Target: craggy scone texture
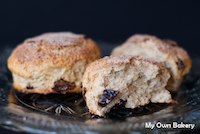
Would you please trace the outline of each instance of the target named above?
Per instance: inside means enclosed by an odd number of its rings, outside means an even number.
[[[116,48],[112,51],[112,55],[116,56],[123,55],[127,55],[140,56],[147,59],[162,63],[169,71],[171,75],[171,77],[168,83],[167,89],[171,91],[177,91],[177,90],[181,83],[184,76],[185,75],[190,71],[191,67],[191,61],[189,56],[185,50],[179,46],[178,47],[177,43],[171,40],[165,39],[160,39],[154,36],[148,35],[144,35],[136,34],[127,39],[127,41],[120,46]]]
[[[151,102],[156,103],[168,103],[172,102],[171,94],[165,88],[170,77],[169,71],[159,63],[155,63],[146,59],[143,59],[139,57],[127,56],[123,56],[115,57],[111,56],[109,57],[105,57],[101,59],[95,61],[90,64],[87,68],[84,74],[82,83],[83,93],[87,106],[89,109],[90,113],[101,116],[103,116],[111,110],[111,108],[117,108],[122,107],[131,108],[135,108],[139,106],[142,106]]]
[[[83,35],[76,34],[68,32],[58,32],[56,33],[48,33],[44,34],[25,40],[23,43],[16,47],[8,59],[8,69],[12,72],[13,78],[13,85],[16,90],[27,93],[36,93],[43,94],[56,93],[81,92],[81,82],[83,74],[88,63],[100,58],[100,53],[98,48],[95,42],[90,39],[86,39]]]

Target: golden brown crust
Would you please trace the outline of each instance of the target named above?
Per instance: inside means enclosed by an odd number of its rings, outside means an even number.
[[[94,60],[98,57],[99,59],[100,55],[99,50],[96,46],[95,42],[89,39],[85,39],[83,35],[78,35],[71,33],[46,33],[48,34],[43,34],[43,35],[32,38],[26,40],[14,50],[8,60],[8,68],[13,72],[21,76],[32,78],[32,72],[35,71],[39,72],[49,67],[51,68],[64,67],[68,68],[72,67],[74,63],[80,60],[86,60],[86,62],[89,62]]]
[[[48,33],[25,40],[24,42],[15,48],[8,59],[8,69],[12,72],[13,76],[13,85],[16,90],[26,93],[36,93],[43,94],[56,93],[60,93],[54,90],[54,83],[58,80],[62,79],[68,83],[73,82],[76,86],[70,89],[66,88],[66,91],[61,91],[61,93],[80,92],[81,90],[80,85],[81,87],[81,82],[82,76],[86,67],[88,63],[100,58],[100,52],[95,42],[90,39],[84,38],[84,36],[71,33],[67,32],[62,32],[58,33]],[[31,88],[27,87],[31,84]]]

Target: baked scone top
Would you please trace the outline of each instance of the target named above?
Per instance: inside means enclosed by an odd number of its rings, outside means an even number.
[[[76,34],[68,32],[58,32],[56,33],[48,33],[37,36],[26,40],[15,49],[10,56],[8,60],[8,68],[13,72],[19,75],[26,77],[31,77],[33,72],[42,73],[42,71],[49,71],[45,69],[52,68],[57,68],[62,67],[69,68],[73,67],[73,64],[84,59],[87,64],[87,62],[92,61],[100,57],[100,53],[98,47],[97,47],[95,42],[90,39],[86,39],[83,35]]]
[[[131,55],[131,51],[132,46],[137,45],[142,47],[143,48],[149,47],[149,54],[152,53],[152,55],[157,52],[159,51],[165,55],[169,61],[170,62],[176,66],[178,67],[175,69],[174,67],[174,72],[175,70],[178,72],[180,78],[181,77],[188,73],[191,68],[191,64],[192,64],[189,56],[187,52],[174,41],[167,39],[160,39],[155,36],[144,34],[137,34],[128,38],[125,43],[121,46],[120,46],[113,50],[112,54],[115,55]],[[161,57],[157,57],[158,60]]]
[[[84,35],[71,33],[72,32],[60,32],[58,33],[46,33],[26,40],[24,41],[30,43],[32,42],[39,43],[43,42],[44,44],[46,43],[48,45],[52,45],[52,47],[55,46],[59,47],[73,45],[81,45],[84,41]]]

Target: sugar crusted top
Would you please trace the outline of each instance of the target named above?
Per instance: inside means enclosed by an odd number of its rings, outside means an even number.
[[[69,32],[60,32],[56,33],[46,33],[26,40],[21,44],[16,47],[11,54],[8,59],[8,68],[13,72],[19,75],[26,77],[30,77],[34,71],[37,72],[43,71],[48,69],[49,68],[58,68],[63,67],[69,69],[77,62],[82,60],[88,63],[100,57],[100,53],[98,48],[93,40],[85,38],[84,37],[83,35],[76,34]]]
[[[23,42],[26,43],[39,43],[44,42],[49,44],[50,45],[63,45],[61,46],[76,45],[81,44],[84,40],[84,35],[80,34],[76,34],[69,32],[60,32],[54,33],[56,32],[50,32],[52,33],[47,33],[37,36],[36,36],[32,38],[29,38]]]

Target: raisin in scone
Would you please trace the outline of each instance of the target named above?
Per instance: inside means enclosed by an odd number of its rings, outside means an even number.
[[[57,93],[80,92],[81,90],[81,82],[83,74],[87,65],[91,62],[99,58],[100,58],[100,53],[98,48],[95,42],[90,39],[85,38],[83,35],[66,32],[58,32],[56,33],[48,33],[37,36],[26,40],[21,44],[15,48],[8,59],[8,69],[12,72],[13,80],[13,85],[16,90],[27,93],[37,93],[42,94]]]
[[[143,59],[139,57],[127,56],[123,56],[115,57],[111,56],[109,57],[105,57],[101,59],[97,60],[93,62],[87,67],[83,77],[82,85],[83,91],[83,95],[85,99],[87,106],[89,109],[90,113],[101,116],[105,116],[105,114],[109,112],[111,108],[119,105],[123,105],[127,108],[135,108],[139,106],[142,106],[151,102],[156,103],[168,103],[172,102],[171,94],[165,88],[170,77],[169,71],[159,63],[155,63],[146,59]]]
[[[134,35],[127,39],[127,41],[120,46],[116,48],[113,50],[112,55],[116,56],[123,55],[127,55],[140,56],[144,58],[158,62],[161,62],[169,71],[171,75],[171,77],[168,83],[167,89],[171,91],[177,91],[177,90],[180,85],[183,78],[189,71],[191,67],[191,61],[189,56],[185,50],[179,46],[178,47],[177,43],[171,40],[160,39],[154,36],[148,35],[142,35],[136,34],[138,35]]]

